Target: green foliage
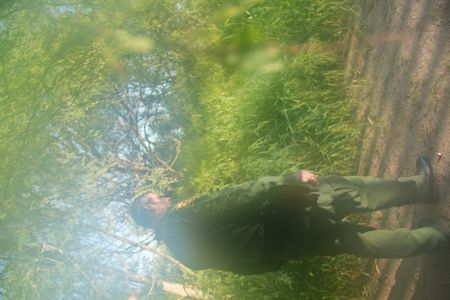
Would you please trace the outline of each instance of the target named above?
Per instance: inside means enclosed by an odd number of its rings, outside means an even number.
[[[252,1],[254,5],[253,7],[238,6],[240,14],[235,18],[228,20],[224,23],[225,31],[224,39],[229,40],[234,44],[245,44],[247,45],[267,40],[294,43],[303,43],[311,38],[315,38],[324,41],[338,40],[345,33],[348,19],[348,14],[351,10],[349,1],[298,0],[300,1],[286,1],[267,0],[263,1]]]
[[[105,101],[106,81],[110,71],[110,63],[103,53],[103,49],[95,41],[95,31],[81,34],[81,29],[87,27],[87,21],[82,14],[57,13],[58,5],[47,7],[41,3],[16,2],[12,5],[1,20],[0,73],[0,225],[2,229],[0,248],[2,288],[0,298],[17,299],[39,299],[58,298],[61,293],[69,294],[76,282],[87,289],[86,297],[94,297],[95,292],[81,270],[82,253],[78,251],[76,259],[70,253],[82,243],[77,235],[79,223],[95,210],[94,200],[83,210],[82,202],[99,196],[96,175],[102,162],[97,161],[95,146],[112,122],[97,110]],[[97,198],[95,204],[99,205],[101,201]]]
[[[188,175],[197,191],[203,192],[230,184],[252,179],[262,175],[287,173],[302,168],[315,170],[322,174],[351,172],[354,159],[354,141],[358,131],[351,124],[351,104],[347,101],[338,55],[320,48],[320,44],[314,44],[313,49],[278,60],[280,66],[277,70],[267,73],[262,71],[249,74],[245,70],[228,78],[221,71],[220,66],[213,65],[210,79],[203,84],[203,92],[198,96],[201,101],[201,108],[191,112],[192,122],[184,148],[183,164],[188,171]]]
[[[350,174],[354,173],[359,130],[353,125],[352,116],[353,107],[347,97],[343,76],[342,55],[336,42],[346,34],[348,16],[352,12],[345,2],[297,1],[254,1],[252,7],[245,7],[245,0],[244,4],[227,6],[214,2],[214,12],[210,21],[214,26],[209,38],[214,37],[209,46],[200,49],[205,54],[197,58],[188,68],[196,75],[192,79],[195,84],[196,99],[183,106],[189,116],[181,159],[178,166],[186,171],[184,186],[177,191],[182,195],[207,192],[267,175],[285,174],[302,169],[309,169],[324,175],[340,173]],[[343,256],[331,259],[323,258],[306,259],[288,264],[278,273],[245,277],[214,271],[200,272],[194,282],[200,283],[214,299],[346,299],[359,296],[358,282],[361,287],[364,280],[360,275],[365,267],[365,261]]]
[[[256,298],[269,300],[276,299],[303,299],[307,300],[324,299],[341,300],[358,297],[360,292],[358,286],[364,286],[364,278],[360,277],[364,269],[365,261],[346,256],[337,258],[310,258],[288,263],[281,271],[274,273],[269,273],[262,275],[255,275],[244,277],[227,273],[214,271],[203,271],[198,275],[197,284],[204,286],[213,299],[236,299],[251,300]]]
[[[309,169],[323,174],[351,174],[354,170],[355,154],[358,132],[351,120],[352,104],[347,100],[337,53],[326,51],[316,44],[314,49],[291,56],[282,61],[283,67],[273,73],[248,74],[244,72],[235,75],[228,79],[215,64],[210,79],[206,81],[200,94],[201,110],[192,111],[192,126],[186,138],[181,162],[187,171],[186,177],[189,181],[190,190],[179,193],[201,193],[220,189],[226,186],[254,179],[264,175],[285,174],[301,169]],[[230,294],[234,299],[340,299],[359,294],[354,285],[365,263],[347,257],[307,260],[291,264],[280,273],[242,278],[233,275],[210,272],[201,275],[200,282],[218,299]]]
[[[347,100],[342,78],[342,55],[336,50],[347,33],[349,16],[353,13],[347,1],[277,0],[210,1],[202,0],[159,0],[155,1],[83,0],[68,4],[64,1],[2,1],[0,17],[0,224],[2,231],[0,238],[0,298],[19,299],[39,299],[60,298],[95,299],[126,298],[132,294],[171,298],[155,284],[153,273],[159,270],[158,276],[175,281],[185,281],[200,287],[215,298],[250,299],[342,299],[359,293],[351,288],[362,265],[359,261],[345,257],[331,260],[315,259],[291,263],[279,273],[244,278],[225,273],[208,271],[192,275],[140,256],[141,248],[108,236],[112,231],[126,236],[137,231],[126,224],[125,209],[136,192],[177,190],[182,195],[205,192],[270,174],[284,174],[300,169],[311,169],[322,173],[352,173],[358,132],[351,124],[351,105]],[[148,235],[141,243],[149,244]]]

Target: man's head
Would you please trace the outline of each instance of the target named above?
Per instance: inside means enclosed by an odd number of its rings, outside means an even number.
[[[155,193],[146,193],[136,198],[130,208],[130,213],[135,222],[145,228],[155,228],[159,223],[169,208],[171,204],[170,198],[166,197],[162,197]]]

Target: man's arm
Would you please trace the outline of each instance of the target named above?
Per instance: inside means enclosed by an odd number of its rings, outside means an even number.
[[[287,203],[294,205],[298,202],[299,207],[306,206],[308,195],[315,191],[314,186],[318,184],[317,176],[310,172],[304,170],[295,173],[283,176],[278,176],[262,177],[255,181],[245,183],[231,187],[219,192],[203,195],[195,199],[188,209],[202,217],[215,219],[223,217],[233,217],[253,210],[257,210],[263,206],[270,205],[284,205]]]

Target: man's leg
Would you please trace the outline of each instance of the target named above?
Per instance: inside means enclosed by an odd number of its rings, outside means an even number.
[[[449,241],[445,234],[434,228],[430,227],[426,227],[415,229],[379,230],[361,230],[358,225],[342,222],[337,225],[337,238],[334,242],[335,246],[334,252],[352,254],[364,257],[379,258],[399,258],[412,256],[424,253],[433,253],[439,250],[449,247]]]
[[[356,209],[356,212],[365,212],[383,209],[398,206],[422,202],[426,201],[426,188],[423,176],[418,175],[416,176],[399,178],[397,179],[383,179],[372,177],[365,177],[353,176],[345,177],[351,184],[358,187],[359,191],[359,205]]]
[[[324,255],[329,256],[333,256],[341,254],[353,254],[361,257],[378,258],[400,258],[412,256],[424,253],[433,253],[441,249],[446,249],[449,245],[449,241],[445,234],[434,228],[430,227],[425,227],[417,229],[377,230],[372,227],[345,222],[339,222],[330,230],[304,243],[304,248],[299,251],[293,247],[287,249],[287,258],[298,258],[304,256]]]
[[[320,177],[319,194],[317,202],[317,206],[312,208],[312,213],[316,210],[325,210],[332,219],[339,220],[347,215],[355,213],[363,213],[387,208],[397,206],[416,203],[425,201],[427,196],[427,189],[423,176],[417,174],[417,176],[395,179],[382,179],[373,177],[355,176],[347,176],[349,177],[338,176]]]

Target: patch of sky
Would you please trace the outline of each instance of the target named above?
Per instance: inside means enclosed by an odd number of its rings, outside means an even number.
[[[1,258],[0,261],[0,277],[2,282],[8,274],[7,275],[6,267],[7,263],[6,259]],[[0,300],[1,300],[5,299],[6,295],[6,290],[5,288],[0,286]]]
[[[138,244],[154,246],[153,237],[148,234],[143,234],[142,230],[137,228],[130,220],[130,219],[125,213],[124,217],[118,218],[117,213],[119,211],[124,211],[124,204],[117,202],[111,202],[102,210],[103,220],[107,221],[102,224],[108,224],[108,228],[106,230],[122,237],[126,237],[126,239],[133,243]],[[127,259],[138,266],[132,271],[139,273],[146,273],[150,270],[149,265],[145,263],[154,259],[154,254],[148,251],[141,250],[139,251],[134,251],[127,255]],[[123,249],[131,245],[123,241],[111,237],[103,236],[103,242],[110,247],[112,247],[111,251],[119,249]],[[113,265],[118,262],[114,262]]]
[[[7,27],[7,25],[5,21],[4,20],[0,20],[0,32],[6,31]]]
[[[55,15],[69,14],[84,13],[89,13],[93,11],[91,8],[84,6],[73,4],[67,4],[63,5],[55,6],[50,6],[49,11]]]

